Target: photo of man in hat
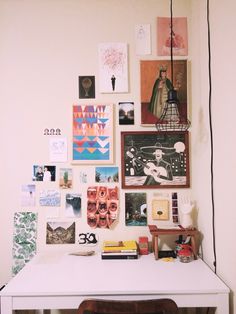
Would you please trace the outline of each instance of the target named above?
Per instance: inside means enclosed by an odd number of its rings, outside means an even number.
[[[160,143],[156,143],[154,146],[140,147],[140,151],[142,152],[149,157],[145,167],[144,168],[144,172],[147,176],[144,185],[152,185],[161,184],[161,182],[166,181],[172,181],[173,177],[170,163],[169,163],[163,159],[163,156],[168,155],[175,153],[175,148],[163,147]]]

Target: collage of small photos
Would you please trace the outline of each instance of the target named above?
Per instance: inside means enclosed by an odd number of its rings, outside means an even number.
[[[147,226],[147,190],[185,188],[189,187],[189,153],[188,132],[176,131],[159,132],[155,130],[147,131],[147,127],[153,127],[162,116],[169,89],[174,87],[178,92],[180,107],[174,118],[178,120],[180,116],[187,117],[187,62],[186,57],[188,53],[187,18],[174,18],[174,55],[185,57],[174,61],[175,74],[171,74],[170,53],[170,18],[158,17],[156,21],[157,54],[161,59],[138,60],[139,56],[151,55],[151,29],[150,24],[135,25],[135,46],[137,59],[140,64],[140,107],[131,100],[118,102],[118,123],[121,128],[130,125],[129,130],[120,132],[121,140],[121,147],[116,147],[117,126],[114,120],[114,103],[96,103],[96,93],[105,94],[129,93],[129,44],[121,42],[102,43],[98,45],[99,88],[96,84],[96,75],[78,76],[78,102],[73,104],[72,136],[72,153],[70,166],[62,167],[58,164],[68,164],[68,134],[62,134],[59,128],[54,132],[47,128],[41,133],[49,138],[49,162],[32,165],[32,182],[21,187],[21,208],[33,208],[37,206],[51,209],[47,211],[46,236],[45,244],[65,244],[76,243],[76,222],[66,218],[79,219],[86,209],[88,232],[78,234],[78,244],[93,245],[98,242],[95,228],[113,229],[119,221],[120,193],[124,193],[125,226]],[[28,212],[21,212],[15,217],[14,252],[15,263],[13,272],[16,273],[22,265],[21,261],[27,262],[36,250],[37,227],[31,228],[32,215]],[[155,193],[159,195],[153,198],[151,213],[153,220],[170,220],[178,224],[178,196],[176,191],[169,193]],[[22,250],[17,243],[19,234],[31,232],[32,244]],[[86,191],[86,200],[74,185],[75,172],[79,182]],[[120,158],[121,166],[114,166],[114,151],[121,152]],[[135,116],[137,110],[141,111],[141,124],[137,130]],[[56,221],[54,217],[59,217],[59,208],[64,208],[63,216],[65,221]],[[87,166],[94,168],[94,178],[87,177]],[[58,184],[57,188],[49,188],[50,182]],[[20,221],[24,221],[22,229],[18,226]],[[127,189],[135,189],[135,192],[127,192]],[[37,213],[34,217],[34,224],[37,220]]]

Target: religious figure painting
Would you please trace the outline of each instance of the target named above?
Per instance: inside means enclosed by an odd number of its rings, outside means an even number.
[[[127,43],[100,43],[99,46],[99,67],[100,89],[100,93],[121,93],[128,92],[128,58]]]
[[[113,163],[113,106],[110,104],[106,104],[92,105],[87,104],[85,105],[73,105],[73,148],[72,161],[73,163],[88,164],[101,164],[103,163],[108,164]]]
[[[188,44],[187,21],[187,17],[176,17],[171,20],[173,21],[172,26],[172,52],[174,56],[188,56]],[[157,17],[157,54],[160,56],[169,56],[171,48],[171,21],[169,17]]]
[[[184,188],[189,187],[189,157],[188,136],[188,132],[161,132],[145,131],[147,132],[138,131],[121,132],[121,149],[122,171],[122,188],[156,188]]]
[[[144,126],[151,126],[157,123],[161,117],[167,100],[168,92],[172,89],[176,90],[179,102],[178,105],[178,112],[181,117],[186,120],[187,118],[187,60],[173,60],[173,81],[172,83],[171,60],[141,60],[140,64],[141,106],[141,124]]]

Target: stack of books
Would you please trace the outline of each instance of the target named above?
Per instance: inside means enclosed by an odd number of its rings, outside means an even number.
[[[132,240],[128,241],[104,241],[101,254],[102,259],[137,259],[138,257],[138,247],[136,241]]]

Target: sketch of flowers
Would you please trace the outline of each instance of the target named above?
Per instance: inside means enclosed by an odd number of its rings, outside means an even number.
[[[124,52],[123,46],[121,47],[114,45],[115,46],[112,45],[104,49],[102,56],[102,62],[104,67],[107,67],[108,70],[113,73],[117,71],[123,72],[123,68],[125,63],[126,57],[125,50]]]

